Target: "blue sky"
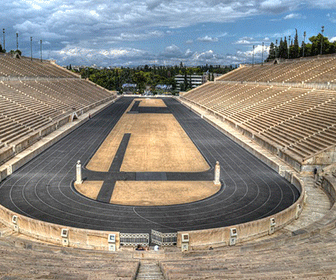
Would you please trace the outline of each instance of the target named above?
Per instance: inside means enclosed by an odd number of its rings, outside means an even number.
[[[307,38],[321,31],[321,25],[325,26],[324,34],[332,41],[336,40],[336,0],[248,0],[244,1],[224,0],[195,0],[191,1],[179,0],[152,0],[140,1],[126,0],[122,1],[88,0],[63,1],[57,0],[16,0],[12,1],[2,0],[0,15],[0,28],[6,29],[6,50],[16,49],[15,33],[19,32],[19,48],[25,56],[30,56],[30,37],[33,36],[33,57],[39,57],[39,41],[43,39],[43,59],[54,59],[61,65],[132,66],[148,64],[165,65],[174,65],[182,62],[187,65],[217,64],[224,65],[251,62],[253,45],[255,46],[255,61],[261,61],[262,42],[264,42],[264,57],[266,57],[269,43],[284,36],[294,36],[297,27],[300,42],[303,40],[303,32],[307,31]]]

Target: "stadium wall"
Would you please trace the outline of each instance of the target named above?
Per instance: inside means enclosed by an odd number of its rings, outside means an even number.
[[[188,241],[189,248],[198,247],[220,245],[230,245],[230,234],[231,229],[235,228],[237,233],[237,237],[236,241],[237,243],[251,240],[260,237],[268,235],[270,230],[271,224],[270,218],[274,218],[276,224],[275,225],[274,230],[278,230],[284,227],[294,220],[299,218],[299,216],[302,211],[306,195],[303,181],[293,174],[291,177],[291,182],[297,187],[300,192],[300,197],[295,203],[288,208],[274,215],[258,220],[236,225],[213,229],[178,232],[177,242],[177,246],[182,247],[182,235],[189,234],[189,243]]]
[[[120,246],[119,232],[110,232],[90,230],[70,227],[54,224],[33,219],[16,213],[0,205],[0,212],[1,222],[6,226],[14,231],[41,241],[50,243],[61,246],[86,249],[98,250],[102,250],[106,251],[110,249],[110,244],[114,244],[117,250]],[[109,234],[115,234],[115,242],[111,243],[109,241]],[[67,234],[61,234],[67,229]]]
[[[327,195],[332,205],[335,203],[336,197],[336,192],[335,188],[336,184],[336,179],[334,176],[330,175],[325,175],[327,176],[323,176],[321,187],[322,189]]]

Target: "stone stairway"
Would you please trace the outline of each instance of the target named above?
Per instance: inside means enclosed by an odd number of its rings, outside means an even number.
[[[323,176],[322,176],[316,181],[315,186],[316,188],[320,188],[322,184],[323,180]]]
[[[147,279],[150,280],[163,280],[165,279],[157,262],[147,262],[141,261],[136,279],[139,280]]]

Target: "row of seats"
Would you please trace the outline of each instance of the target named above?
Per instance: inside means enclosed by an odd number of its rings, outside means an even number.
[[[56,66],[52,64],[48,61],[41,61],[36,59],[30,60],[32,59],[26,57],[14,58],[8,54],[0,54],[0,76],[7,77],[46,77],[50,78],[54,77],[59,78],[78,78],[78,76],[71,72]]]
[[[254,65],[246,65],[217,79],[217,81],[235,81],[256,82],[299,83],[325,83],[336,84],[336,56],[317,56],[319,57],[291,60],[287,60],[278,64],[268,63],[261,65],[262,64]]]
[[[335,259],[336,255],[335,230],[325,234],[321,234],[308,238],[300,239],[285,239],[279,240],[278,245],[274,245],[270,248],[266,246],[262,246],[254,248],[244,247],[244,245],[235,248],[229,247],[207,251],[203,251],[187,253],[182,259],[173,259],[161,261],[161,267],[167,279],[188,279],[192,280],[209,279],[334,279],[335,275]]]
[[[284,151],[288,151],[303,159],[336,143],[336,134],[334,134],[336,122],[336,92],[328,91],[267,85],[232,83],[227,83],[212,82],[202,87],[189,92],[182,97],[187,99],[215,112],[227,120],[234,123],[276,146]]]
[[[0,271],[0,279],[109,279],[113,280],[118,279],[123,280],[135,278],[139,264],[138,260],[122,258],[115,254],[106,252],[106,253],[93,252],[81,250],[79,251],[68,249],[64,249],[46,245],[41,245],[37,243],[26,241],[22,241],[13,237],[8,237],[0,240],[0,254],[1,258]]]
[[[86,81],[78,79],[72,79],[68,80],[64,79],[59,80],[55,79],[49,80],[42,80],[2,81],[0,84],[0,148],[6,144],[7,145],[28,134],[39,129],[44,126],[75,110],[82,108],[110,96],[110,93]]]

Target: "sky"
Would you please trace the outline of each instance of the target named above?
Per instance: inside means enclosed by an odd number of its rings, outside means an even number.
[[[177,65],[181,62],[186,65],[193,66],[208,64],[217,65],[228,65],[244,63],[259,62],[267,56],[270,43],[285,36],[293,38],[297,29],[300,43],[303,39],[303,32],[307,33],[306,39],[321,32],[321,26],[324,26],[324,35],[332,41],[336,41],[336,0],[195,0],[191,1],[179,0],[149,0],[141,1],[125,0],[121,1],[85,0],[62,1],[58,0],[2,0],[0,14],[0,28],[5,28],[5,46],[7,50],[16,49],[16,33],[18,33],[19,48],[24,56],[31,56],[30,38],[32,37],[33,57],[40,58],[40,40],[42,40],[42,59],[53,59],[60,65],[81,65],[90,66],[95,65],[104,67],[150,65]]]

